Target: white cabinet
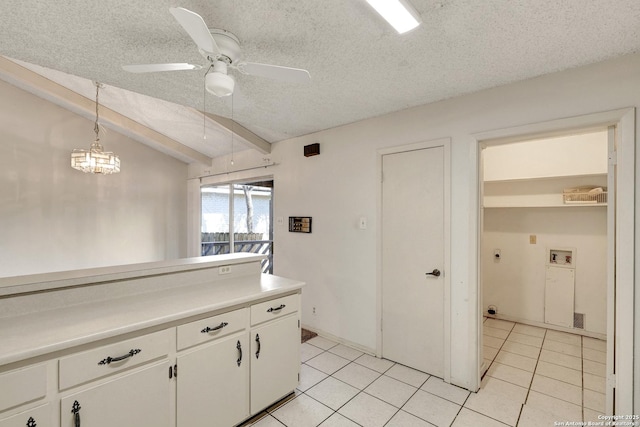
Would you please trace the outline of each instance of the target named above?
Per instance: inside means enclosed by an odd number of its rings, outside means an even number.
[[[0,374],[0,427],[22,427],[27,426],[32,427],[36,425],[41,427],[50,426],[51,412],[49,403],[42,403],[46,396],[47,384],[47,366],[43,364],[38,364]],[[35,404],[39,402],[40,406],[29,408]],[[15,414],[16,410],[20,413]]]
[[[300,348],[299,295],[297,294],[252,306],[251,314],[252,324],[251,337],[251,411],[253,415],[296,389],[298,384],[300,363],[299,354]]]
[[[273,321],[252,330],[251,351],[251,408],[253,415],[296,389],[298,383],[298,378],[300,363],[299,358],[300,332],[298,326],[298,319],[294,314],[280,320]]]
[[[59,390],[64,391],[60,404],[60,413],[61,427],[74,427],[80,424],[93,427],[151,425],[161,427],[169,427],[173,425],[169,412],[171,388],[169,376],[170,361],[167,356],[175,345],[175,329],[166,329],[161,331],[94,348],[64,357],[59,360]]]
[[[196,343],[205,342],[178,354],[177,361],[178,368],[177,387],[177,426],[199,426],[204,425],[233,426],[249,417],[249,362],[248,309],[241,309],[178,327],[178,347],[189,347]]]
[[[76,427],[80,426],[101,427],[137,427],[142,426],[169,427],[173,425],[170,415],[171,400],[170,395],[170,381],[168,377],[170,362],[167,360],[135,370],[131,373],[111,379],[98,385],[70,394],[60,400],[60,427]]]
[[[29,409],[12,416],[5,418],[0,417],[0,427],[46,427],[52,426],[51,421],[51,409],[49,403],[37,407]]]
[[[250,300],[238,305],[235,309],[190,322],[178,320],[155,332],[137,336],[131,334],[120,340],[111,339],[95,344],[88,343],[77,351],[55,356],[46,362],[0,373],[0,427],[74,427],[78,426],[103,427],[176,427],[207,426],[230,427],[238,424],[295,390],[299,380],[300,312],[300,293],[255,303]]]
[[[232,426],[257,413],[295,390],[298,384],[300,363],[299,354],[300,339],[299,318],[300,294],[295,294],[252,305],[249,309],[241,309],[178,327],[177,426],[204,425],[214,419],[216,426]],[[208,328],[212,331],[203,335]]]

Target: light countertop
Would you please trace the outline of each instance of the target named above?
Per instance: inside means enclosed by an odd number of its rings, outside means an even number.
[[[175,321],[248,303],[261,299],[275,297],[300,290],[304,284],[303,282],[265,274],[244,276],[145,293],[104,301],[89,302],[72,306],[23,315],[3,318],[0,324],[0,366],[19,361],[60,351],[84,344],[169,323]],[[218,259],[219,264],[225,261]],[[242,262],[246,262],[250,259],[246,258]]]
[[[240,264],[264,259],[265,255],[249,253],[235,253],[220,255],[196,257],[132,264],[43,273],[8,277],[0,277],[0,296],[70,287],[105,282],[128,279],[138,277],[174,273],[199,269],[212,268],[218,266]]]

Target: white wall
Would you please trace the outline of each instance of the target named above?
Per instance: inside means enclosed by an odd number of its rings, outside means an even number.
[[[578,175],[607,174],[607,132],[605,128],[601,131],[501,145],[487,147],[484,151],[484,180],[489,181],[568,176]]]
[[[545,274],[548,249],[570,247],[576,249],[575,264],[575,293],[574,312],[585,314],[585,331],[606,335],[606,290],[607,236],[606,221],[607,213],[605,207],[546,208],[503,208],[485,209],[482,249],[483,293],[483,303],[485,310],[490,305],[497,306],[498,314],[520,320],[544,323]],[[501,257],[498,261],[493,255],[494,249],[501,249]],[[537,235],[536,244],[530,244],[529,235]]]
[[[88,148],[95,137],[92,122],[4,82],[0,81],[0,275],[5,276],[169,259],[186,256],[186,190],[187,168],[185,164],[113,131],[101,132],[101,141],[107,151],[114,151],[121,157],[122,173],[109,176],[86,175],[70,168],[70,153],[75,148]]]
[[[376,260],[377,188],[376,151],[381,148],[446,137],[452,137],[452,157],[451,272],[452,324],[451,379],[454,384],[469,387],[475,386],[477,367],[475,363],[479,314],[477,308],[477,143],[474,137],[477,133],[640,105],[640,55],[633,55],[616,60],[567,71],[432,104],[277,143],[272,150],[272,159],[281,164],[274,169],[275,189],[274,216],[308,215],[313,217],[313,235],[288,233],[285,227],[275,227],[275,273],[303,280],[308,284],[303,293],[303,323],[368,348],[376,349]],[[321,143],[321,156],[303,158],[303,146],[315,142]],[[357,218],[366,215],[371,226],[366,230],[357,229]],[[318,309],[315,316],[310,312],[313,305]]]

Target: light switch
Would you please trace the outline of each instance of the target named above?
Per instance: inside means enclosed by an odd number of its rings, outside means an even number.
[[[277,216],[276,222],[278,226],[283,226],[284,224],[284,218],[280,216],[278,218]]]
[[[535,235],[530,235],[530,244],[536,244],[537,242],[537,236]]]
[[[359,222],[359,228],[363,230],[366,229],[367,229],[367,218],[363,216],[364,217],[360,217]]]

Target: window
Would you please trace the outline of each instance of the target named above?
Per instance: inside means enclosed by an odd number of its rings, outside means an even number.
[[[264,254],[269,257],[262,262],[262,271],[269,274],[273,273],[272,256],[273,236],[272,211],[273,181],[256,182],[201,186],[201,252],[201,256],[241,252],[246,252]]]

